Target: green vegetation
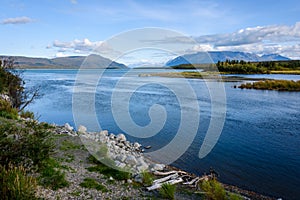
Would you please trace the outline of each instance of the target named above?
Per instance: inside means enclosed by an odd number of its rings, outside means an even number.
[[[260,74],[279,73],[296,74],[300,74],[300,60],[282,61],[276,61],[254,62],[248,62],[241,60],[227,60],[223,62],[219,61],[215,65],[211,64],[185,64],[172,67],[172,68],[177,69],[202,69],[205,71],[215,71],[218,67],[218,71],[222,73],[233,74]]]
[[[152,185],[154,177],[153,176],[150,172],[146,171],[144,171],[140,174],[142,175],[142,179],[143,183],[145,186],[149,186]]]
[[[3,95],[7,95],[9,98],[9,102],[13,108],[17,109],[18,111],[22,111],[27,106],[37,98],[40,96],[39,92],[39,88],[26,88],[26,91],[25,88],[25,82],[22,80],[21,75],[21,71],[19,70],[15,70],[15,64],[13,59],[11,58],[3,58],[5,59],[0,59],[0,94]]]
[[[249,89],[269,90],[290,91],[300,91],[300,81],[286,80],[264,80],[266,81],[261,81],[250,83],[246,83],[239,86],[239,88],[244,89],[244,88]]]
[[[21,165],[27,166],[27,168],[34,169],[41,166],[42,162],[50,157],[50,153],[53,149],[53,144],[48,140],[49,130],[44,128],[44,126],[33,121],[23,122],[18,123],[15,121],[7,120],[2,118],[0,121],[0,165],[5,166],[10,163],[16,166]]]
[[[81,185],[80,186],[85,188],[94,189],[104,192],[108,192],[108,189],[103,185],[94,179],[90,178],[85,178],[83,182],[79,184]]]
[[[123,169],[119,169],[116,167],[113,168],[109,167],[110,166],[115,166],[114,165],[114,161],[107,158],[102,159],[101,161],[103,161],[103,163],[101,162],[99,161],[91,155],[88,157],[89,161],[97,165],[89,167],[86,169],[91,172],[97,172],[104,175],[109,178],[110,177],[112,177],[117,180],[126,180],[130,178],[131,178],[131,174],[129,172],[123,171],[121,170]],[[104,164],[110,164],[109,165],[108,167],[107,165]]]
[[[43,166],[41,167],[39,180],[39,184],[43,185],[44,187],[48,187],[54,190],[65,187],[69,185],[68,181],[66,181],[65,177],[65,173],[63,173],[60,169],[64,167],[60,165],[55,159],[51,158],[49,158],[43,162]]]
[[[171,200],[175,199],[175,195],[176,187],[175,185],[172,185],[168,183],[164,183],[160,189],[159,190],[160,195],[164,198],[171,199]]]
[[[14,199],[27,200],[33,200],[37,199],[35,196],[36,183],[36,179],[27,175],[25,168],[21,166],[15,167],[11,165],[10,165],[6,168],[0,165],[0,193],[1,199],[6,200]]]
[[[204,192],[206,199],[211,200],[241,200],[242,198],[238,195],[232,193],[228,193],[228,195],[226,191],[224,188],[221,183],[220,183],[215,179],[211,179],[213,180],[204,181],[200,183],[199,182],[201,190]]]
[[[18,117],[18,111],[17,109],[12,107],[11,103],[5,100],[0,98],[0,117],[3,117],[9,119],[17,119]]]
[[[65,140],[61,143],[60,150],[64,151],[77,149],[81,149],[82,147],[82,145],[79,145],[75,144],[72,142],[68,140]]]

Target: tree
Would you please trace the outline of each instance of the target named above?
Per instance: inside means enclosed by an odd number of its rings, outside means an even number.
[[[0,93],[2,93],[7,94],[10,98],[11,103],[13,108],[15,108],[19,110],[19,112],[24,110],[24,108],[34,101],[36,99],[40,97],[39,87],[25,88],[25,81],[22,79],[21,74],[22,76],[22,71],[16,69],[16,63],[15,63],[13,58],[9,57],[5,57],[5,58],[0,59]]]

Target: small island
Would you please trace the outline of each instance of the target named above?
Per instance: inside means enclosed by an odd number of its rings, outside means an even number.
[[[288,91],[300,91],[300,81],[286,80],[263,80],[265,81],[261,81],[250,83],[245,83],[240,85],[239,88],[244,89],[252,89],[265,90],[269,90]]]

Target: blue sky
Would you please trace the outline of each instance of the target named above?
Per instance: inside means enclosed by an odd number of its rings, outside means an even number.
[[[13,0],[2,0],[0,16],[0,55],[18,55],[40,57],[51,57],[73,55],[85,55],[93,47],[119,33],[133,29],[147,27],[159,27],[174,30],[194,38],[200,44],[193,48],[194,51],[203,50],[223,50],[246,51],[260,54],[267,53],[278,53],[293,58],[300,58],[300,1],[296,0],[275,1],[267,0],[254,0],[250,1],[232,0],[223,1],[219,0],[181,1],[165,1],[147,0],[143,1],[125,0],[116,1],[88,0],[29,0],[25,1]]]

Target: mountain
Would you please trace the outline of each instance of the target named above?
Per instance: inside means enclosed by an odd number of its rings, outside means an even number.
[[[100,69],[109,66],[108,68],[115,69],[126,69],[127,67],[126,65],[116,62],[110,60],[99,55],[92,54],[88,56],[78,56],[60,57],[51,59],[45,58],[37,58],[29,57],[17,56],[13,56],[13,58],[16,64],[21,68],[64,68],[77,69],[81,67],[83,63],[85,67],[85,68]],[[9,57],[7,56],[0,56],[1,57]]]
[[[278,54],[265,54],[267,55],[263,55],[260,57],[260,61],[283,61],[292,60],[288,58],[280,55]]]
[[[174,66],[182,64],[188,64],[190,63],[195,64],[210,63],[214,62],[215,63],[219,61],[234,60],[240,60],[256,62],[257,61],[269,61],[290,60],[290,59],[277,54],[272,54],[260,56],[256,55],[258,54],[242,52],[224,51],[210,51],[208,52],[199,52],[192,54],[187,54],[180,56],[170,60],[166,63],[166,66]]]

